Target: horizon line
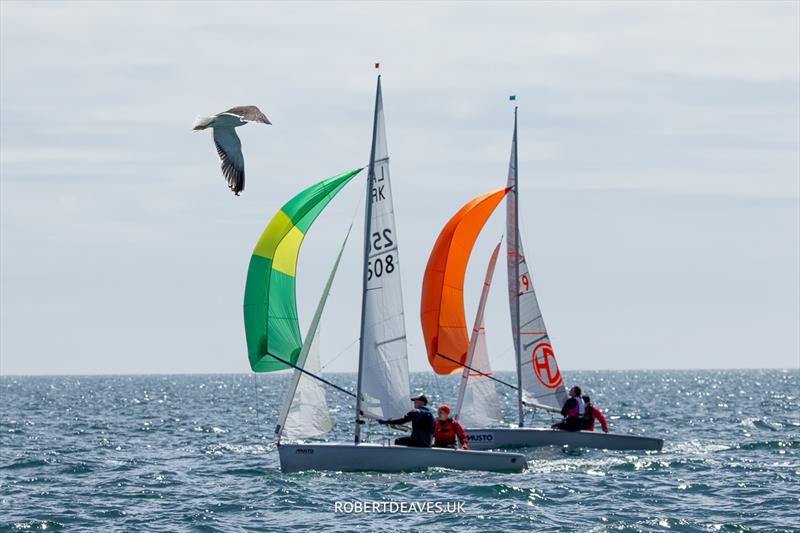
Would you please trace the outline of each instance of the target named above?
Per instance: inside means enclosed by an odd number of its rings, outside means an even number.
[[[25,377],[107,377],[130,376],[136,377],[141,376],[185,376],[254,375],[274,375],[280,372],[288,372],[290,369],[265,373],[245,372],[178,372],[122,373],[104,373],[88,374],[84,373],[66,374],[10,374],[0,373],[0,378]],[[678,372],[723,370],[738,371],[776,370],[789,371],[800,371],[800,367],[703,367],[701,368],[641,368],[619,369],[571,369],[565,370],[571,372],[656,372],[673,371]],[[327,375],[357,374],[356,370],[351,371],[341,371],[323,372]],[[409,374],[432,374],[428,371],[409,371]],[[433,374],[434,376],[445,378],[453,376],[458,377],[457,373],[447,375]],[[494,372],[515,373],[511,370],[499,370]]]

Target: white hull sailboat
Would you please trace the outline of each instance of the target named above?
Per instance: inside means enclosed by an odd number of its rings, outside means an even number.
[[[456,470],[476,470],[498,472],[521,472],[526,466],[525,457],[519,454],[468,450],[456,450],[440,448],[420,448],[370,443],[351,444],[339,443],[316,443],[314,444],[282,444],[279,449],[282,472],[293,472],[311,470],[342,471],[373,471],[382,472],[419,471],[431,468],[442,468]]]
[[[255,249],[248,274],[244,306],[250,364],[255,372],[294,369],[275,430],[282,472],[309,470],[397,472],[435,467],[468,470],[519,472],[527,466],[523,454],[403,447],[362,442],[362,427],[377,419],[400,418],[408,410],[410,394],[406,341],[397,240],[389,175],[389,165],[380,81],[378,76],[372,143],[367,182],[364,245],[364,267],[357,391],[351,392],[320,377],[317,332],[327,298],[347,240],[343,243],[303,342],[300,337],[295,298],[294,276],[301,242],[314,220],[329,202],[361,169],[354,170],[326,180],[303,191],[285,205],[271,221]],[[325,385],[355,398],[354,443],[307,442],[330,432],[332,425],[326,401]]]
[[[664,444],[661,439],[614,433],[600,433],[525,427],[526,408],[559,413],[568,397],[536,296],[519,234],[517,162],[517,112],[516,108],[507,188],[474,198],[453,216],[442,231],[431,253],[424,277],[421,316],[429,362],[436,373],[448,374],[462,370],[455,416],[465,428],[470,448],[480,450],[558,445],[615,450],[660,450]],[[486,346],[483,316],[500,245],[496,247],[490,259],[472,332],[467,336],[463,305],[463,283],[468,259],[475,241],[485,222],[504,196],[507,204],[507,232],[508,284],[512,334],[514,339],[517,384],[511,384],[493,376]],[[499,427],[503,422],[495,387],[497,383],[514,389],[517,393],[518,419],[517,427]]]

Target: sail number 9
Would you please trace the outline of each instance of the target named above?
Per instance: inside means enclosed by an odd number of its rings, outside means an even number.
[[[390,275],[395,269],[394,261],[392,253],[385,256],[377,258],[368,262],[367,275],[367,281],[371,280],[373,276],[380,277],[385,273]]]

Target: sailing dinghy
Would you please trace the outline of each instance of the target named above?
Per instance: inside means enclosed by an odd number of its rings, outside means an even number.
[[[434,246],[423,281],[422,320],[430,365],[438,374],[447,374],[462,370],[455,415],[465,428],[470,448],[483,449],[563,445],[614,450],[660,450],[664,444],[662,439],[611,433],[577,432],[525,427],[525,409],[530,408],[559,413],[568,396],[534,291],[519,233],[517,162],[517,111],[516,107],[507,187],[503,190],[473,199],[448,222]],[[463,283],[468,259],[478,233],[503,195],[507,199],[507,251],[510,313],[515,350],[517,384],[512,384],[492,376],[486,345],[483,316],[500,245],[491,256],[471,336],[467,336],[463,303]],[[518,427],[499,427],[502,417],[495,387],[497,383],[517,390]],[[481,203],[488,203],[492,209],[475,210]]]
[[[255,372],[294,369],[275,430],[282,472],[313,470],[392,472],[422,470],[432,467],[466,470],[484,470],[502,472],[520,472],[526,467],[525,456],[514,453],[407,447],[364,442],[362,431],[369,420],[401,417],[408,409],[410,394],[405,328],[396,231],[389,174],[389,165],[380,80],[378,76],[372,142],[366,192],[361,328],[358,368],[357,390],[353,393],[328,381],[319,375],[318,326],[347,238],[343,243],[303,342],[300,337],[294,292],[294,274],[302,238],[316,217],[339,190],[362,169],[358,169],[326,180],[297,195],[273,218],[256,247],[248,275],[244,310],[251,367]],[[325,384],[355,398],[354,443],[302,442],[282,442],[282,437],[292,441],[317,437],[331,431],[332,426],[325,399]]]

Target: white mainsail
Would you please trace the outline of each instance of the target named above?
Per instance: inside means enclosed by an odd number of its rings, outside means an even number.
[[[476,427],[485,427],[502,421],[502,415],[499,401],[493,380],[488,376],[492,375],[485,335],[484,312],[501,243],[498,243],[492,254],[488,265],[467,355],[459,389],[459,394],[454,416],[464,425]]]
[[[356,407],[370,417],[393,418],[402,416],[409,408],[409,384],[407,350],[396,230],[389,170],[389,161],[380,80],[378,76],[373,131],[373,139],[367,187],[368,191],[365,232],[365,263],[358,387],[360,397]],[[358,441],[359,428],[357,424],[356,437]]]
[[[320,382],[310,377],[302,371],[318,376],[320,371],[319,342],[318,330],[323,311],[348,238],[352,225],[348,230],[337,257],[330,273],[314,315],[310,324],[288,388],[286,392],[275,430],[276,439],[279,443],[284,433],[289,439],[310,438],[331,431],[332,425],[326,401],[325,390]]]
[[[508,285],[512,327],[517,363],[521,402],[536,407],[554,410],[560,410],[567,397],[562,378],[535,293],[519,232],[518,218],[517,118],[515,109],[515,121],[507,185],[513,189],[507,196],[507,223]],[[524,425],[522,406],[520,402],[519,424]]]

